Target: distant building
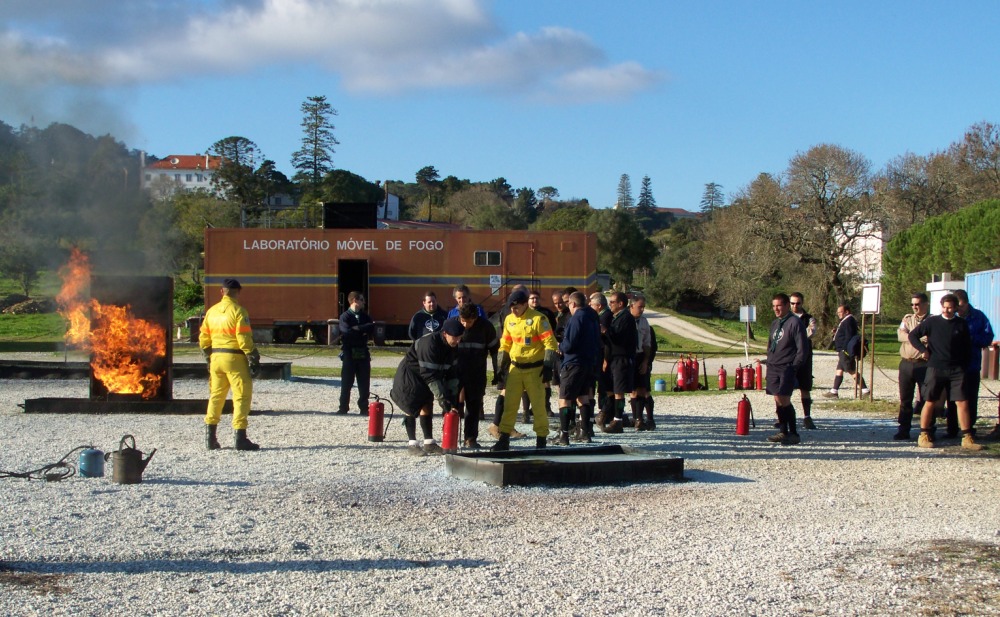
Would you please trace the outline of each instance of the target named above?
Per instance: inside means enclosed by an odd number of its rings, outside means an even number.
[[[200,189],[212,191],[211,179],[221,162],[221,157],[206,154],[188,155],[170,155],[162,159],[147,165],[144,151],[141,155],[141,188],[150,189],[157,185],[167,191],[169,186],[172,191],[183,190],[188,191]]]
[[[702,214],[699,212],[694,212],[679,208],[665,208],[657,207],[652,209],[654,212],[671,215],[676,219],[694,219],[696,220],[702,218]]]

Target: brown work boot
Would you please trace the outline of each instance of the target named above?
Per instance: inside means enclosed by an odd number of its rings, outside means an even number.
[[[971,434],[967,434],[962,437],[961,447],[966,450],[973,451],[981,451],[985,447],[980,444],[977,444]]]
[[[510,438],[515,439],[525,438],[527,436],[526,434],[519,431],[516,428],[512,429],[512,430],[510,434]]]
[[[934,448],[935,446],[928,433],[921,432],[918,438],[917,446],[921,448]]]
[[[487,432],[495,439],[499,439],[501,434],[498,425],[491,423],[488,427]]]
[[[623,433],[623,424],[621,420],[616,418],[609,423],[601,427],[603,432],[613,434],[618,434]]]
[[[641,418],[636,418],[633,424],[634,428],[638,431],[644,431],[648,430],[646,425]]]

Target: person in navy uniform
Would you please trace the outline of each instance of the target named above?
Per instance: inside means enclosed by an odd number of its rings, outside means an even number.
[[[374,329],[373,319],[365,312],[365,297],[359,292],[353,291],[348,294],[349,308],[340,315],[338,327],[341,339],[342,351],[340,355],[342,363],[340,400],[337,413],[346,415],[349,411],[351,390],[356,381],[359,395],[357,402],[359,411],[362,416],[368,415],[368,401],[370,393],[371,358],[368,346],[369,338]]]
[[[779,432],[768,437],[768,441],[789,445],[800,443],[800,437],[797,432],[794,406],[791,402],[791,395],[797,385],[796,376],[804,365],[811,348],[806,332],[806,328],[801,319],[792,314],[789,295],[778,293],[772,297],[772,306],[775,316],[769,331],[767,359],[766,393],[774,397],[777,417],[780,424]]]
[[[422,309],[415,314],[411,319],[408,329],[409,338],[414,341],[427,334],[439,331],[447,317],[447,312],[438,305],[436,294],[430,290],[424,293]]]

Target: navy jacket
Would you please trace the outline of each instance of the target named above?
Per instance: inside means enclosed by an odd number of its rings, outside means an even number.
[[[783,318],[777,318],[772,321],[768,343],[767,363],[768,367],[790,365],[797,370],[805,363],[810,344],[806,335],[805,327],[800,319],[790,313]]]
[[[566,324],[562,340],[559,345],[559,349],[562,354],[562,366],[577,365],[588,367],[598,366],[601,359],[601,351],[600,328],[598,315],[589,305],[579,308],[569,319]]]

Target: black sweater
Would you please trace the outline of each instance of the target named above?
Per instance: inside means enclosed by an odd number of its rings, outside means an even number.
[[[967,323],[963,318],[956,316],[949,320],[938,314],[925,319],[910,332],[908,337],[910,344],[920,352],[930,351],[930,357],[928,361],[928,367],[947,370],[958,369],[964,369],[968,364],[971,352],[971,340]],[[920,340],[923,336],[927,336],[927,345],[923,344]]]

